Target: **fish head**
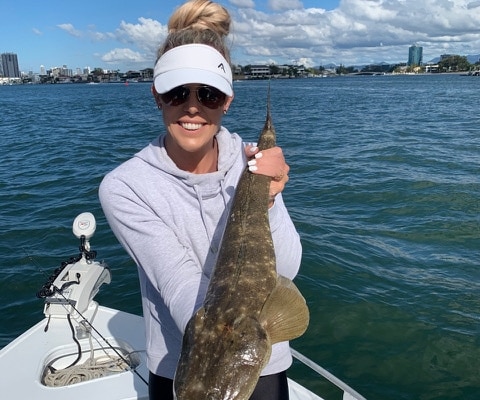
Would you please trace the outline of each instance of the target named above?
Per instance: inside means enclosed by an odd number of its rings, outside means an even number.
[[[175,398],[179,400],[248,400],[256,385],[261,372],[270,358],[271,346],[268,336],[263,327],[256,319],[248,316],[238,318],[231,324],[219,324],[209,327],[202,318],[193,318],[187,326],[182,353],[176,372],[174,384]]]

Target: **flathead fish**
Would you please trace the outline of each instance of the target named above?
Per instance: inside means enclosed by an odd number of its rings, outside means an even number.
[[[176,400],[248,400],[258,381],[261,372],[268,362],[271,354],[271,348],[274,343],[293,339],[303,334],[308,325],[309,315],[305,300],[291,280],[277,274],[275,256],[268,214],[269,192],[271,177],[253,174],[246,168],[239,181],[233,201],[217,262],[214,268],[203,307],[196,312],[187,325],[183,340],[182,350],[174,381]],[[259,138],[258,147],[262,150],[275,146],[276,137],[270,114],[270,99],[268,99],[266,122]]]

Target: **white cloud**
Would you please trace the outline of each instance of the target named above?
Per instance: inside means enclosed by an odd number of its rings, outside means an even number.
[[[301,9],[303,8],[303,4],[298,0],[269,0],[268,4],[271,9],[275,11],[288,10],[297,9]]]
[[[116,48],[101,56],[101,60],[108,63],[121,63],[125,62],[132,63],[141,63],[147,61],[146,57],[138,52],[133,51],[128,48]]]
[[[318,65],[332,63],[350,65],[383,62],[406,62],[408,57],[408,47],[415,42],[424,47],[424,60],[427,61],[442,54],[451,53],[463,55],[480,53],[480,0],[342,0],[336,9],[328,10],[318,7],[304,8],[300,0],[269,0],[270,11],[260,11],[253,0],[229,0],[233,22],[231,43],[233,62],[242,65],[269,62],[280,64],[289,63],[293,60],[302,60],[306,64]],[[105,53],[102,60],[119,64],[145,61],[146,65],[153,65],[158,47],[167,35],[167,26],[151,18],[140,18],[134,23],[122,21],[114,32],[97,32],[94,27],[89,27],[85,36],[97,41],[112,41],[114,49]],[[58,27],[79,38],[82,34],[70,24],[62,24]]]
[[[120,42],[126,44],[130,47],[112,49],[100,57],[102,61],[110,63],[116,63],[119,65],[132,65],[132,63],[143,63],[152,66],[156,57],[156,53],[158,48],[165,38],[167,34],[167,27],[159,22],[155,20],[147,18],[138,18],[138,23],[129,23],[122,21],[117,29],[113,33],[109,32],[102,32],[94,31],[92,26],[89,34],[92,39],[96,41],[103,41],[108,40]]]
[[[65,31],[69,34],[75,37],[80,37],[81,35],[81,31],[75,29],[73,25],[69,23],[63,23],[65,24],[60,24],[56,26]]]
[[[118,39],[126,43],[129,43],[141,49],[150,54],[151,54],[152,60],[154,60],[158,48],[164,40],[167,34],[167,26],[155,20],[147,18],[139,18],[136,24],[129,23],[122,21],[119,28],[116,30],[115,34]]]
[[[89,34],[90,38],[95,41],[103,41],[115,39],[115,34],[114,34],[110,32],[105,32],[105,33],[94,31],[90,31]]]
[[[475,8],[480,7],[480,1],[472,1],[467,4],[467,9],[471,9]]]
[[[318,64],[333,62],[347,64],[381,62],[405,62],[408,57],[408,47],[414,43],[418,43],[424,47],[424,60],[435,57],[448,51],[457,54],[475,54],[480,52],[480,1],[456,0],[341,0],[339,8],[329,11],[319,8],[296,8],[299,2],[295,1],[271,1],[270,5],[276,10],[271,14],[252,9],[233,10],[234,28],[234,60],[241,64],[255,63],[259,59],[272,58],[281,63],[294,59],[309,58]]]
[[[43,32],[36,28],[32,28],[32,30],[35,35],[39,35],[39,36],[43,34]]]
[[[253,0],[229,0],[230,4],[239,8],[254,8],[255,6],[255,4]]]
[[[310,58],[307,58],[303,57],[296,60],[296,62],[298,65],[302,65],[308,68],[310,68],[316,66],[315,62]]]

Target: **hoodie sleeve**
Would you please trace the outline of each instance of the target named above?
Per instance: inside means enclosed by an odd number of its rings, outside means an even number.
[[[180,332],[184,332],[187,323],[195,310],[201,306],[204,294],[208,285],[208,279],[196,262],[192,258],[186,248],[172,228],[136,193],[136,189],[111,173],[103,179],[99,189],[99,195],[102,207],[109,224],[116,237],[138,266],[140,273],[145,275],[143,290],[147,292],[147,298],[153,303],[160,301],[170,310],[172,317]]]
[[[302,254],[302,248],[299,235],[289,215],[281,194],[277,194],[274,204],[269,210],[269,215],[272,237],[274,243],[277,266],[277,272],[282,275],[292,280],[299,271]]]

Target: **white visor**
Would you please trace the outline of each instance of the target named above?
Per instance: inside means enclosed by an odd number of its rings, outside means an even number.
[[[216,88],[229,96],[233,96],[232,74],[230,66],[226,59],[216,50],[210,46],[202,44],[188,44],[172,48],[163,54],[158,60],[155,65],[154,72],[154,85],[157,93],[162,94],[167,92],[176,87],[187,84],[199,84],[208,85]]]

